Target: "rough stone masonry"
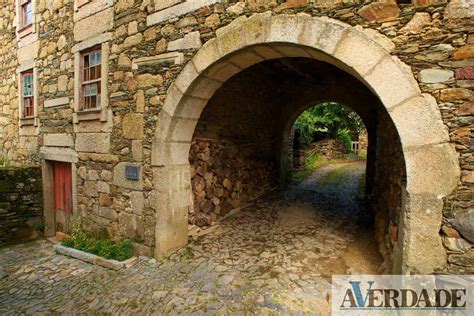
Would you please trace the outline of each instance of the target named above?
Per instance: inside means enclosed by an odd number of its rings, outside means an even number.
[[[288,136],[291,121],[313,101],[343,101],[359,112],[369,130],[369,143],[367,180],[372,190],[369,195],[375,208],[379,247],[388,265],[398,272],[472,272],[474,253],[471,247],[474,175],[473,134],[474,94],[474,3],[470,0],[414,0],[410,3],[391,1],[247,0],[243,1],[195,0],[33,0],[31,20],[19,1],[2,1],[0,21],[0,151],[10,166],[39,165],[43,172],[45,233],[50,236],[56,230],[51,198],[51,163],[58,161],[72,164],[73,212],[86,229],[106,231],[112,239],[132,238],[137,253],[157,257],[169,254],[186,243],[188,217],[192,221],[195,196],[201,195],[191,183],[189,156],[193,137],[215,138],[238,148],[238,159],[267,162],[266,168],[285,169],[284,143]],[[267,79],[270,96],[252,91],[252,83],[261,83],[259,76]],[[256,143],[261,150],[259,157],[252,157],[241,145]],[[83,60],[86,55],[100,51],[100,66]],[[137,166],[138,180],[128,179],[125,169]],[[93,81],[85,80],[87,66],[96,67]],[[253,186],[268,185],[269,177],[263,175]],[[219,97],[228,92],[240,96],[236,101]],[[261,62],[267,63],[262,73],[250,67]],[[209,102],[209,108],[226,107],[234,111],[202,110]],[[27,76],[33,78],[31,91],[23,87]],[[239,164],[230,164],[229,174],[238,174]],[[240,90],[229,80],[242,81]],[[262,107],[240,107],[252,102]],[[208,179],[211,186],[222,179]],[[240,44],[252,36],[251,44]],[[282,72],[296,80],[285,80]],[[277,169],[272,179],[280,177]],[[215,98],[208,100],[219,87]]]

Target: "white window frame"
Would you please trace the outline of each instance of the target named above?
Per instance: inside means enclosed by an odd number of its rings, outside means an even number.
[[[22,111],[21,116],[23,119],[34,118],[36,113],[35,112],[35,106],[37,102],[37,101],[34,94],[35,85],[34,74],[33,69],[32,69],[21,72],[20,75],[21,85],[20,90],[20,94],[22,106]],[[32,77],[31,78],[31,94],[26,95],[25,92],[25,77],[27,77],[28,76]],[[25,101],[26,98],[32,99],[32,105],[31,107],[32,115],[27,116],[26,114]]]
[[[19,119],[20,123],[19,125],[20,129],[30,126],[39,127],[38,116],[39,109],[38,102],[39,98],[38,91],[38,76],[37,69],[34,65],[34,61],[30,63],[27,63],[27,65],[22,67],[18,67],[16,72],[17,76],[18,92],[18,107]],[[32,96],[34,100],[33,107],[33,116],[26,117],[24,116],[23,97],[23,75],[27,72],[32,72],[33,76],[33,94]]]
[[[23,22],[23,4],[28,1],[26,0],[15,0],[16,2],[16,22],[15,20],[17,37],[21,39],[22,38],[27,36],[28,35],[36,32],[36,1],[38,0],[31,0],[32,20],[30,24],[24,25]]]
[[[109,69],[108,64],[108,60],[110,52],[109,43],[105,41],[110,38],[102,36],[98,36],[98,37],[79,43],[73,47],[74,59],[74,123],[78,123],[81,121],[99,120],[103,122],[108,121],[108,75]],[[84,51],[89,50],[97,46],[100,46],[101,52],[101,69],[100,90],[101,88],[100,97],[100,107],[93,109],[82,110],[82,95],[83,83],[82,79],[83,73],[82,60]]]
[[[97,84],[98,90],[101,91],[103,77],[102,76],[102,44],[92,48],[81,52],[81,63],[80,67],[81,75],[81,79],[80,98],[79,107],[80,111],[97,111],[101,109],[101,102],[100,104],[101,97],[100,92],[92,95],[93,94],[86,95],[85,91],[86,87],[92,85]],[[96,65],[89,65],[89,69],[98,65],[100,65],[101,72],[100,74],[100,78],[95,79],[91,79],[86,81],[84,77],[85,67],[84,60],[86,56],[89,56],[100,51],[100,63]],[[86,97],[96,96],[96,107],[86,107]]]

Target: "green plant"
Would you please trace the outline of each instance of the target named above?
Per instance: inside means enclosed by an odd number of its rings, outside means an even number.
[[[339,139],[343,142],[345,146],[348,151],[352,151],[352,140],[350,135],[349,134],[348,130],[344,129],[343,130],[339,130],[337,137]]]
[[[349,136],[355,136],[359,135],[361,131],[365,129],[362,119],[354,112],[348,108],[340,104],[332,102],[328,102],[312,106],[302,113],[295,122],[294,127],[300,136],[302,144],[310,144],[313,140],[313,134],[317,132],[323,132],[328,133],[330,137],[335,138],[338,136],[341,131],[345,130]]]
[[[63,240],[62,245],[87,252],[109,259],[115,259],[113,260],[123,261],[132,257],[133,255],[132,242],[130,239],[126,239],[119,243],[116,243],[110,240],[98,238],[99,234],[90,234],[86,233],[82,230],[80,220],[78,220],[73,223],[72,233],[70,237]]]

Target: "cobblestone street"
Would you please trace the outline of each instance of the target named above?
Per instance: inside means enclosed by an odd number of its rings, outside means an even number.
[[[211,314],[242,313],[248,312],[278,314],[328,314],[330,303],[330,278],[332,274],[361,273],[375,273],[380,262],[370,232],[361,233],[357,198],[360,180],[364,170],[363,162],[325,166],[297,187],[292,189],[283,197],[273,197],[243,210],[222,222],[220,227],[211,233],[193,241],[184,249],[162,262],[147,258],[140,258],[139,262],[129,269],[117,272],[59,255],[54,254],[51,243],[44,241],[0,249],[0,314],[70,312],[123,313]]]

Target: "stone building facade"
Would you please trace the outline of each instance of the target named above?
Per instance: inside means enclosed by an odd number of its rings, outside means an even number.
[[[266,161],[285,170],[287,142],[294,119],[314,101],[337,101],[352,107],[364,120],[369,136],[367,181],[375,211],[379,247],[386,260],[386,271],[431,273],[436,271],[464,273],[473,271],[474,252],[455,248],[469,233],[468,225],[454,224],[468,221],[473,206],[474,160],[473,152],[474,4],[471,0],[426,0],[400,1],[244,0],[1,0],[0,18],[0,150],[9,165],[41,165],[43,173],[45,235],[51,235],[58,229],[66,229],[74,217],[80,219],[84,229],[105,231],[112,239],[131,238],[138,253],[159,257],[167,255],[187,243],[188,218],[195,211],[196,191],[192,185],[189,158],[193,137],[217,139],[236,145],[241,160]],[[72,188],[57,192],[57,174],[65,174]],[[57,203],[64,203],[65,214],[57,216]],[[207,182],[216,189],[222,179],[216,177]],[[58,200],[56,195],[70,192],[71,200]],[[253,150],[245,150],[247,144],[254,144]]]

